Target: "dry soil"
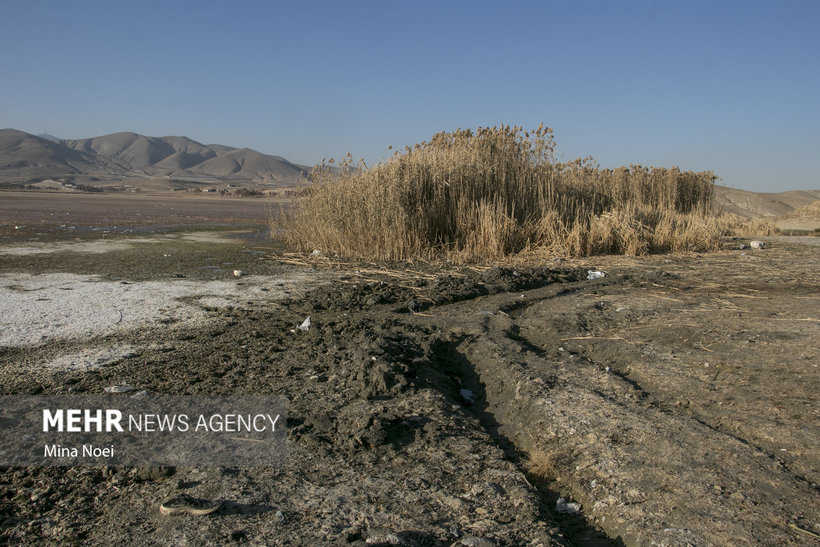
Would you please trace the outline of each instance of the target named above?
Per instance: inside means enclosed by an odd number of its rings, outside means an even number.
[[[282,394],[288,398],[288,460],[284,468],[154,467],[3,468],[0,472],[0,540],[12,543],[268,544],[543,545],[817,545],[820,532],[819,283],[818,238],[769,238],[764,249],[748,250],[746,240],[728,241],[724,252],[641,258],[606,258],[513,266],[451,269],[419,265],[344,264],[327,256],[303,257],[286,254],[275,244],[212,230],[205,239],[182,230],[138,236],[117,228],[104,235],[79,228],[6,225],[0,232],[0,301],[5,319],[0,357],[0,394],[53,394],[96,392],[122,382],[156,394]],[[204,517],[161,515],[158,504],[179,492],[224,503],[219,511]],[[578,515],[558,512],[559,500],[581,504]],[[309,314],[313,325],[306,333],[295,329]],[[603,279],[587,280],[589,269],[605,272]]]

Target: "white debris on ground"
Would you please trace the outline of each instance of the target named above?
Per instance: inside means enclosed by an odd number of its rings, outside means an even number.
[[[581,507],[579,503],[573,502],[568,502],[562,497],[557,500],[556,505],[556,509],[558,513],[567,514],[577,514],[581,512]]]
[[[28,346],[41,344],[50,340],[97,337],[109,335],[117,331],[143,328],[165,324],[177,326],[190,326],[205,321],[209,315],[205,307],[239,307],[250,300],[257,303],[276,301],[303,290],[305,285],[317,283],[317,279],[307,273],[291,273],[284,277],[250,276],[237,280],[195,281],[181,279],[127,283],[101,280],[98,276],[57,273],[37,275],[20,273],[0,275],[0,346]]]
[[[126,383],[121,385],[117,385],[106,387],[104,388],[104,392],[109,393],[124,393],[129,392],[134,390],[134,388]]]
[[[461,389],[460,391],[460,395],[464,401],[468,404],[473,404],[475,396],[473,392],[469,389]]]
[[[587,280],[596,280],[605,277],[605,273],[600,271],[594,270],[588,270],[587,273]]]

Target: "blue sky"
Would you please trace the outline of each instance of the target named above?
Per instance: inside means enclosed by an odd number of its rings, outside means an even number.
[[[201,142],[245,146],[307,164],[350,153],[371,163],[388,156],[387,145],[401,147],[425,140],[438,131],[501,124],[554,127],[560,159],[591,155],[604,167],[635,163],[715,171],[727,186],[759,191],[820,188],[820,2],[691,1],[599,2],[498,1],[370,2],[139,1],[135,2],[0,0],[0,126],[76,139],[129,130],[152,136],[185,135]]]

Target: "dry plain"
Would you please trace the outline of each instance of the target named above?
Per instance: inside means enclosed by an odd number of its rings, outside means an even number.
[[[317,256],[297,256],[259,235],[278,206],[264,200],[139,196],[0,194],[0,388],[3,394],[93,393],[122,382],[156,394],[282,394],[288,398],[288,460],[285,468],[5,468],[0,471],[0,539],[10,543],[270,544],[545,545],[723,545],[730,544],[807,545],[820,538],[820,354],[817,341],[820,330],[820,237],[766,237],[764,249],[748,249],[748,239],[727,240],[723,252],[642,257],[603,257],[514,265],[449,268],[420,264],[341,263],[326,249]],[[159,503],[179,492],[222,502],[222,509],[206,517],[160,515]],[[577,515],[557,511],[559,497],[581,504]],[[310,314],[313,324],[308,332],[292,331]],[[605,272],[603,279],[587,280],[589,269]]]

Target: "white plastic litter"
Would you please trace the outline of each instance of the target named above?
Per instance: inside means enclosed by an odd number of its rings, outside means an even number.
[[[298,328],[300,331],[307,332],[311,325],[310,315],[304,321]]]
[[[577,514],[581,512],[581,507],[579,503],[573,502],[568,502],[562,497],[557,500],[556,505],[556,509],[559,513],[566,514]]]
[[[133,387],[127,384],[123,384],[121,385],[117,385],[111,386],[104,388],[104,391],[108,393],[123,393],[135,390]]]
[[[244,273],[242,270],[237,270],[239,269],[233,271],[233,275],[236,277],[240,277],[245,274]]]
[[[587,280],[594,280],[604,278],[605,276],[604,272],[599,271],[595,270],[588,270]]]
[[[311,256],[319,256],[321,253],[321,251],[317,249],[316,249],[312,251]]]
[[[751,241],[749,245],[753,249],[760,249],[764,248],[764,242],[759,240],[753,240],[755,241]]]

